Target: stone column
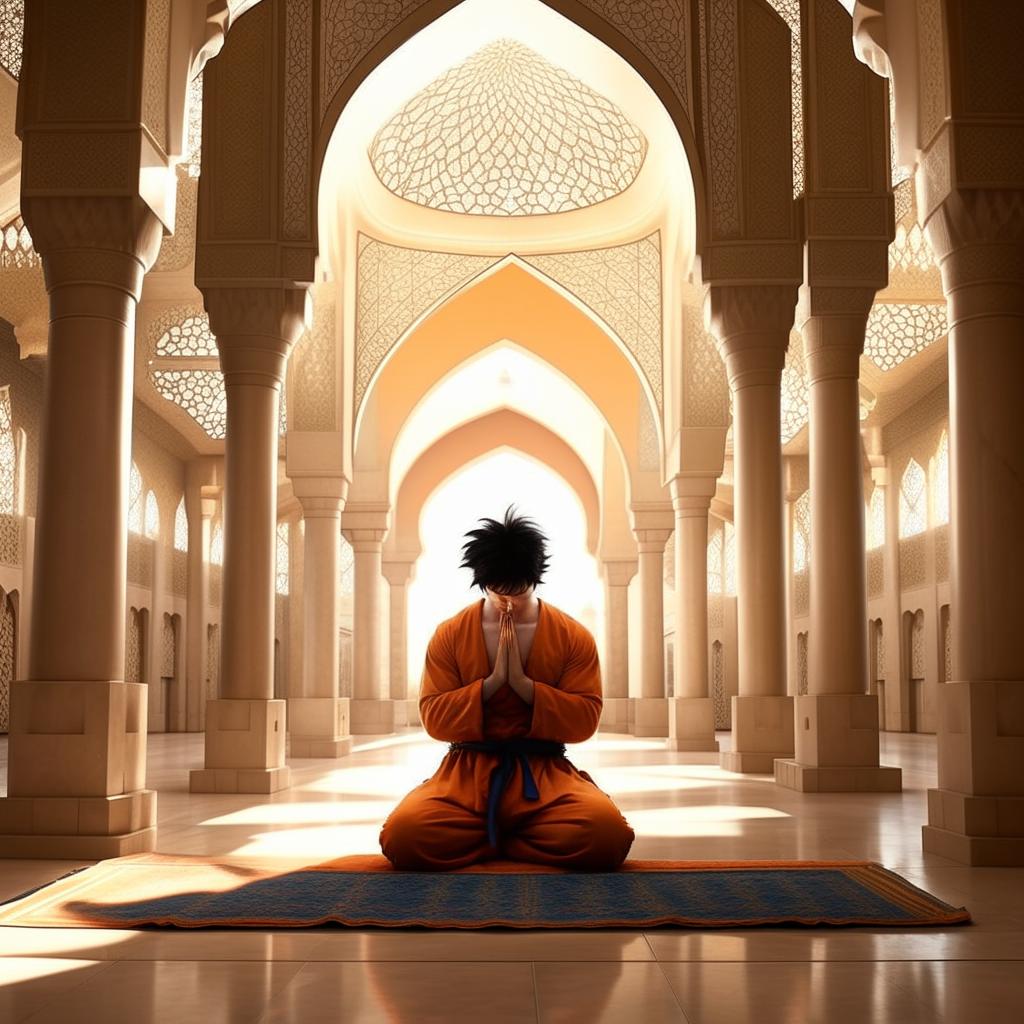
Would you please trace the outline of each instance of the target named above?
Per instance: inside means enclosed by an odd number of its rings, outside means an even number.
[[[395,731],[395,702],[385,695],[388,685],[381,671],[382,655],[381,603],[382,563],[382,545],[389,526],[389,510],[387,506],[349,502],[342,516],[342,533],[352,546],[354,554],[353,662],[353,698],[351,702],[351,729],[354,734],[386,734]]]
[[[280,394],[288,352],[303,330],[307,295],[305,288],[208,288],[203,292],[211,328],[217,340],[227,399],[227,432],[225,461],[224,556],[222,593],[220,695],[207,704],[205,767],[190,773],[191,792],[273,792],[289,785],[289,770],[285,765],[285,700],[273,700],[273,653],[275,612],[277,467]]]
[[[668,737],[668,701],[665,695],[664,660],[664,548],[675,526],[671,509],[659,503],[648,506],[632,505],[633,531],[637,541],[641,599],[641,697],[633,701],[634,734],[638,736]]]
[[[389,560],[382,562],[383,577],[388,581],[390,606],[389,623],[390,638],[389,647],[389,673],[390,683],[389,694],[395,708],[395,725],[419,725],[418,694],[409,692],[411,681],[408,674],[408,624],[407,605],[408,585],[414,573],[415,562],[410,560]]]
[[[802,325],[809,380],[811,541],[808,694],[795,697],[795,757],[775,762],[776,782],[801,791],[898,791],[901,787],[901,769],[880,766],[877,695],[865,692],[867,673],[865,534],[858,377],[867,318],[874,295],[873,289],[829,289],[823,302],[812,288]]]
[[[286,697],[291,702],[292,698],[301,698],[306,696],[304,685],[303,651],[306,622],[304,611],[304,599],[305,579],[304,568],[305,524],[301,514],[291,516],[287,522],[289,583],[287,629]],[[293,719],[292,706],[289,702],[288,715],[289,735],[293,732]]]
[[[710,502],[716,487],[716,480],[708,477],[675,476],[670,482],[675,518],[675,629],[674,660],[675,696],[669,700],[669,731],[668,748],[677,751],[718,751],[713,701],[709,695],[707,567],[708,517]]]
[[[207,626],[209,583],[209,554],[211,534],[211,522],[216,510],[216,498],[202,496],[201,484],[194,478],[199,469],[189,465],[185,496],[188,529],[186,639],[186,730],[192,732],[202,731],[205,724],[207,653]]]
[[[793,756],[793,699],[787,695],[785,664],[785,597],[782,474],[780,435],[780,384],[796,299],[796,287],[778,285],[712,286],[708,291],[711,325],[724,360],[734,400],[733,429],[735,514],[737,572],[738,694],[732,698],[732,749],[721,754],[722,767],[737,772],[772,772],[776,758]]]
[[[302,696],[289,698],[289,736],[291,757],[339,757],[351,752],[352,738],[349,729],[350,699],[338,697],[338,663],[339,657],[338,612],[340,521],[345,488],[343,479],[329,480],[293,479],[293,488],[302,507],[305,523],[303,565],[303,655]]]
[[[42,260],[50,305],[50,327],[40,455],[28,678],[12,686],[7,799],[0,800],[0,856],[97,859],[153,849],[155,839],[155,793],[145,789],[147,702],[146,685],[124,682],[128,476],[130,464],[135,314],[144,274],[157,255],[163,225],[138,197],[36,198],[23,197],[23,212]]]
[[[605,599],[605,661],[603,667],[603,701],[600,728],[609,731],[629,733],[629,643],[628,588],[639,567],[636,559],[609,559],[602,562]]]
[[[163,521],[156,537],[152,538],[151,589],[151,599],[148,636],[146,641],[148,697],[148,716],[150,731],[171,731],[171,722],[167,707],[167,698],[162,677],[163,657],[163,636],[164,616],[168,609],[168,599],[166,577],[171,548],[166,539],[168,535],[168,523]]]
[[[950,495],[950,584],[953,661],[952,681],[939,686],[938,787],[928,791],[928,823],[923,829],[923,849],[970,864],[1024,865],[1024,647],[1020,617],[1024,601],[1024,532],[1021,528],[1021,509],[1024,504],[1024,408],[1020,387],[1024,374],[1024,189],[992,189],[950,191],[925,223],[929,241],[939,258],[949,315]]]

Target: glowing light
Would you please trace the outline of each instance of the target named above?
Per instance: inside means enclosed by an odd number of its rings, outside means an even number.
[[[927,528],[927,511],[926,507],[927,483],[925,472],[915,460],[911,459],[904,472],[900,485],[899,508],[899,534],[902,539],[924,532]]]

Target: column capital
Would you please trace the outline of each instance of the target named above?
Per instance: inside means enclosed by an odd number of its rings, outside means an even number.
[[[867,287],[806,287],[801,289],[801,300],[798,306],[797,319],[804,341],[809,384],[821,380],[840,378],[859,378],[859,361],[864,348],[867,319],[875,296],[874,289]]]
[[[797,294],[796,285],[710,285],[705,295],[705,314],[725,363],[730,385],[734,390],[747,386],[777,384],[780,380],[793,323]]]
[[[628,586],[638,569],[638,559],[610,559],[601,561],[601,571],[605,581],[610,586]]]
[[[695,476],[679,474],[670,479],[668,484],[676,517],[707,516],[712,498],[717,488],[717,478],[709,476]]]
[[[950,191],[924,223],[926,235],[940,265],[945,293],[954,304],[950,309],[952,326],[958,319],[986,313],[995,308],[1020,312],[1021,282],[1024,278],[1024,188],[963,188]],[[967,289],[972,289],[975,299],[969,301]]]
[[[350,543],[355,551],[380,551],[383,540],[390,527],[390,507],[385,503],[357,502],[348,502],[342,512],[341,525],[341,533]]]
[[[382,563],[382,574],[392,587],[403,586],[409,582],[412,577],[415,565],[415,561],[384,559]]]
[[[345,504],[348,488],[348,481],[343,477],[316,477],[296,476],[290,478],[293,492],[302,510],[303,518],[310,518],[322,516],[335,517],[339,515]]]
[[[303,519],[328,518],[339,519],[343,503],[342,499],[338,496],[326,495],[297,495],[297,499],[301,507]]]
[[[45,281],[53,304],[59,302],[66,289],[87,286],[105,286],[125,293],[137,302],[141,295],[144,275],[156,260],[162,238],[163,226],[156,214],[137,196],[25,196],[22,206],[22,215],[31,233],[34,247],[42,259]],[[73,296],[68,299],[77,309],[82,302]],[[62,315],[62,310],[51,307],[51,314]]]
[[[284,379],[287,355],[304,330],[308,321],[309,298],[308,287],[208,287],[203,290],[204,306],[209,316],[211,330],[216,337],[221,365],[227,385],[233,383],[279,387]]]

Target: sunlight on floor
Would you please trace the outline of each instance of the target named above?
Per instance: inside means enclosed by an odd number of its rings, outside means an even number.
[[[199,822],[200,826],[228,826],[257,825],[270,828],[281,826],[325,824],[347,825],[360,822],[383,821],[395,804],[395,800],[379,801],[361,800],[349,803],[340,800],[333,801],[265,804],[245,808]]]
[[[636,832],[649,836],[738,836],[743,833],[743,822],[760,819],[790,818],[788,813],[769,807],[726,805],[691,806],[667,808],[648,808],[629,811],[626,817]]]

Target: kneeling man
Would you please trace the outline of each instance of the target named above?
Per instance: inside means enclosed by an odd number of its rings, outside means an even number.
[[[486,517],[481,528],[467,532],[463,563],[485,596],[438,626],[428,646],[419,699],[420,717],[428,735],[451,744],[436,773],[406,795],[387,818],[379,836],[382,850],[396,868],[407,870],[453,869],[497,857],[584,870],[615,870],[625,859],[635,834],[608,795],[565,757],[565,744],[582,742],[596,732],[602,706],[600,669],[594,638],[578,621],[533,594],[547,567],[546,538],[531,520],[516,515],[510,506],[501,522]]]

